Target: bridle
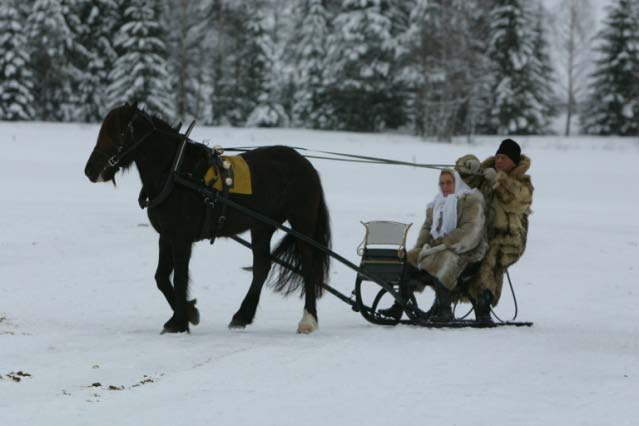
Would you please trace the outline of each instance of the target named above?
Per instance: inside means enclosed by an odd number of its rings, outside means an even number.
[[[124,130],[120,132],[122,143],[117,146],[116,154],[109,156],[97,150],[97,152],[104,157],[107,157],[107,165],[112,168],[118,169],[120,164],[126,156],[133,152],[137,148],[157,130],[151,118],[146,114],[136,108],[135,112],[129,120]],[[151,128],[145,135],[128,146],[126,146],[127,136],[133,138],[134,130],[133,124],[138,117],[142,117],[146,122],[150,124]]]

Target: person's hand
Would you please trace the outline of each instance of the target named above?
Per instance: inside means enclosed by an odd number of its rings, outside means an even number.
[[[420,251],[417,258],[418,263],[422,261],[422,259],[428,254],[423,254],[429,251],[428,250],[432,247],[428,244],[424,244],[424,245]]]
[[[492,184],[496,182],[497,173],[495,169],[493,168],[487,168],[483,170],[483,174],[484,178]]]
[[[426,243],[420,252],[418,259],[418,262],[421,262],[424,258],[440,251],[446,250],[446,246],[442,244],[432,247]]]
[[[480,167],[480,163],[478,159],[473,155],[467,155],[460,158],[456,163],[455,168],[459,173],[466,174],[475,174],[479,171]]]

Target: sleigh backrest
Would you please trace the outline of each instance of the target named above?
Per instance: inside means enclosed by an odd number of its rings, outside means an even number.
[[[359,245],[357,250],[359,255],[362,256],[364,252],[373,249],[380,249],[397,250],[397,256],[403,258],[405,253],[407,233],[412,223],[407,224],[393,221],[371,221],[367,222],[360,222],[365,226],[366,232],[363,240]]]

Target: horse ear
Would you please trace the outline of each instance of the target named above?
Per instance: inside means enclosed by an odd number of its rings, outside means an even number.
[[[133,100],[132,102],[126,101],[125,106],[128,110],[129,109],[137,110],[137,104],[138,104],[137,100]]]

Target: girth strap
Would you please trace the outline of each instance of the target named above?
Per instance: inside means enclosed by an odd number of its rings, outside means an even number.
[[[202,229],[201,234],[204,237],[211,235],[210,240],[210,244],[214,243],[218,234],[223,227],[226,221],[227,203],[222,202],[217,215],[214,214],[215,207],[220,196],[225,200],[228,199],[230,185],[227,179],[230,179],[230,173],[228,168],[224,167],[224,162],[221,157],[223,150],[221,147],[216,147],[211,152],[209,159],[211,167],[215,168],[216,176],[221,179],[222,187],[222,191],[215,191],[215,197],[212,201],[209,197],[205,197],[204,201],[206,205],[206,209],[205,218]],[[212,189],[216,181],[212,181],[210,185]],[[212,228],[211,232],[208,231]]]

